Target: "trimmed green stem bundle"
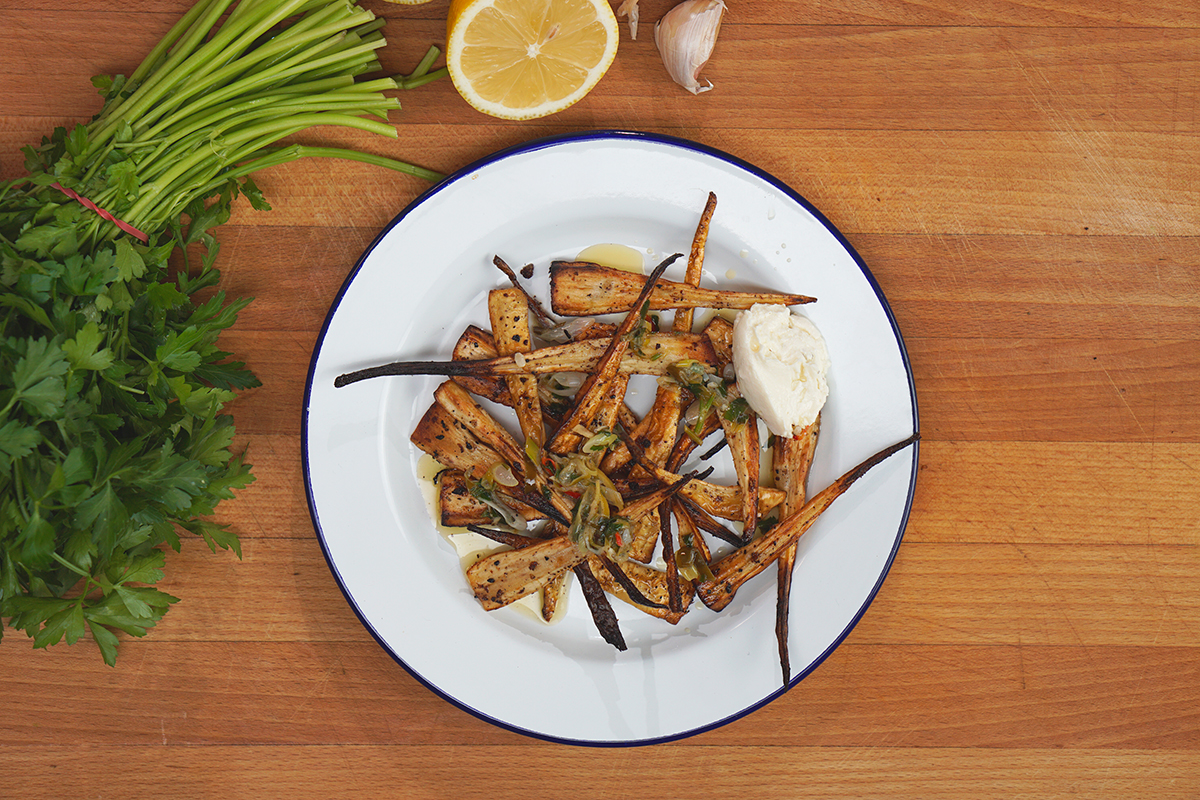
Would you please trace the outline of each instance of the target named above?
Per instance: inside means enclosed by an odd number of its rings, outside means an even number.
[[[197,198],[211,197],[234,180],[244,179],[257,170],[305,157],[333,157],[362,161],[434,181],[440,174],[393,159],[346,149],[279,145],[280,140],[319,125],[350,127],[395,139],[398,134],[386,117],[400,102],[385,91],[418,86],[441,75],[443,70],[429,71],[438,51],[433,47],[412,75],[361,81],[355,78],[380,70],[375,51],[387,44],[380,30],[383,22],[369,11],[338,0],[199,0],[129,77],[93,79],[106,101],[101,112],[88,124],[68,132],[61,129],[39,147],[26,149],[30,179],[20,190],[14,183],[1,187],[0,200],[17,191],[47,193],[50,182],[69,188],[138,230],[161,231]],[[83,232],[85,242],[98,242],[121,234],[117,226],[96,215]]]

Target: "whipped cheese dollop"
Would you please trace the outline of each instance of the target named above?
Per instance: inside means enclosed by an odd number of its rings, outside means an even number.
[[[809,318],[795,313],[785,306],[757,304],[738,314],[733,327],[733,357],[738,387],[742,395],[773,435],[790,437],[798,434],[815,420],[827,400],[829,390],[827,376],[830,360],[823,336]]]

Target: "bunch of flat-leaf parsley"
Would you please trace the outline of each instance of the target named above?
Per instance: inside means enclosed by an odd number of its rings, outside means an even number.
[[[384,91],[418,85],[442,73],[428,71],[436,50],[408,77],[359,80],[380,68],[373,53],[385,43],[373,14],[342,0],[199,0],[130,76],[94,79],[105,101],[92,122],[61,130],[25,151],[27,176],[0,185],[0,587],[0,618],[31,636],[36,647],[75,642],[90,632],[107,664],[115,663],[119,631],[142,637],[177,599],[155,588],[165,566],[164,545],[179,550],[181,531],[201,537],[210,546],[240,551],[236,535],[210,519],[217,505],[253,479],[248,465],[231,451],[233,419],[221,410],[239,390],[259,384],[252,373],[217,345],[218,334],[232,324],[249,299],[227,300],[218,284],[217,245],[209,230],[227,220],[234,198],[245,195],[256,209],[268,207],[248,176],[259,169],[310,155],[350,158],[430,178],[437,174],[385,158],[347,150],[280,144],[278,140],[317,125],[345,125],[396,137],[386,113],[399,104]]]

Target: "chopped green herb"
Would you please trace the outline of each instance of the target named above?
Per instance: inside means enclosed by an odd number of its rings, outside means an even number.
[[[748,403],[743,397],[737,397],[730,401],[723,414],[725,420],[739,424],[745,424],[750,418],[751,411]]]

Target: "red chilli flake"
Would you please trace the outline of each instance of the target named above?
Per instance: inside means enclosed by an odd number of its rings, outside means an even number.
[[[137,238],[144,243],[148,243],[148,235],[135,227],[117,218],[91,201],[72,190],[62,186],[57,182],[50,185],[102,217],[102,218],[114,223],[122,230]]]

